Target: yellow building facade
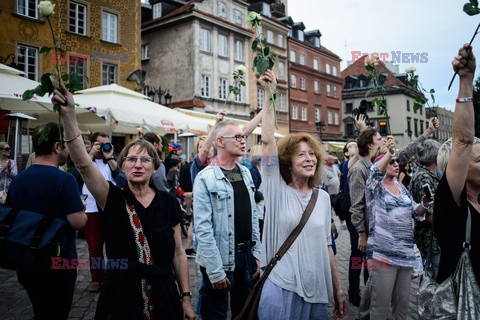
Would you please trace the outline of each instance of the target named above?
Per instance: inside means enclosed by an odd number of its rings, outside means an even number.
[[[52,70],[56,61],[60,63],[62,73],[75,72],[83,77],[85,88],[115,83],[133,90],[139,85],[134,81],[127,81],[128,75],[141,68],[140,57],[141,44],[140,9],[140,1],[122,0],[52,0],[52,4],[56,4],[55,13],[51,18],[52,25],[56,39],[61,39],[61,47],[68,53],[62,58],[59,53],[51,52],[47,54],[40,53],[42,46],[53,46],[50,29],[47,20],[38,15],[37,0],[1,0],[0,5],[0,62],[7,64],[16,63],[16,68],[25,72],[30,79],[39,81],[42,74]]]

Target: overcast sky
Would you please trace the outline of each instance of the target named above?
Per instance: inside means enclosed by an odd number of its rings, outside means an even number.
[[[361,51],[366,53],[385,52],[389,54],[389,61],[392,57],[391,51],[400,51],[404,53],[427,53],[428,62],[424,63],[400,63],[400,72],[404,72],[405,68],[412,66],[416,68],[423,86],[427,90],[434,88],[436,92],[435,97],[437,105],[453,110],[458,88],[458,76],[449,92],[447,88],[453,73],[451,66],[451,61],[461,45],[469,42],[480,20],[480,15],[469,16],[463,12],[463,5],[469,0],[447,0],[431,1],[411,0],[395,1],[365,0],[361,1],[353,0],[289,0],[288,6],[289,14],[295,22],[303,21],[307,30],[319,29],[322,33],[321,44],[340,56],[343,61],[341,65],[342,71],[346,66],[346,60],[352,60],[352,51]],[[473,41],[474,52],[480,62],[480,34]],[[476,78],[480,74],[477,67]]]

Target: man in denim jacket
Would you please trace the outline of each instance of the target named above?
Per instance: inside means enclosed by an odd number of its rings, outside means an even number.
[[[213,158],[210,165],[199,173],[195,180],[193,191],[196,235],[198,243],[196,261],[200,266],[205,286],[200,289],[203,296],[201,311],[202,319],[226,319],[228,307],[228,296],[230,292],[232,319],[240,312],[250,291],[259,275],[260,267],[260,245],[258,221],[254,196],[254,184],[249,170],[237,162],[237,158],[246,152],[246,137],[238,124],[233,121],[226,120],[219,123],[215,128],[215,140],[217,147],[217,156]]]

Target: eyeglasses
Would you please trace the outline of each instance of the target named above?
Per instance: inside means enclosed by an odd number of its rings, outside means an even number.
[[[11,151],[11,148],[7,147],[8,148],[4,148],[1,150],[10,151]]]
[[[234,138],[237,142],[241,142],[243,140],[241,139],[246,140],[248,136],[246,135],[236,135],[232,136],[223,136],[220,138]]]
[[[394,158],[396,159],[391,159],[389,162],[390,165],[393,165],[396,161],[396,163],[400,163],[398,161],[398,159]]]
[[[133,157],[126,157],[125,160],[127,163],[132,164],[136,164],[138,159],[140,159],[140,162],[143,164],[147,164],[152,162],[153,158],[144,156],[140,157],[136,157],[132,156]]]

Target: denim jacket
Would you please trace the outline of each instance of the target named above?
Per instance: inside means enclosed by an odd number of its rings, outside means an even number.
[[[196,261],[200,266],[204,267],[211,282],[215,283],[225,278],[227,271],[234,271],[235,263],[234,204],[233,187],[218,165],[211,165],[202,170],[196,177],[193,189],[194,227],[198,243]],[[252,252],[256,259],[260,260],[261,250],[258,219],[254,197],[255,187],[249,170],[237,162],[245,184],[249,192],[252,216],[252,240],[256,242]]]

